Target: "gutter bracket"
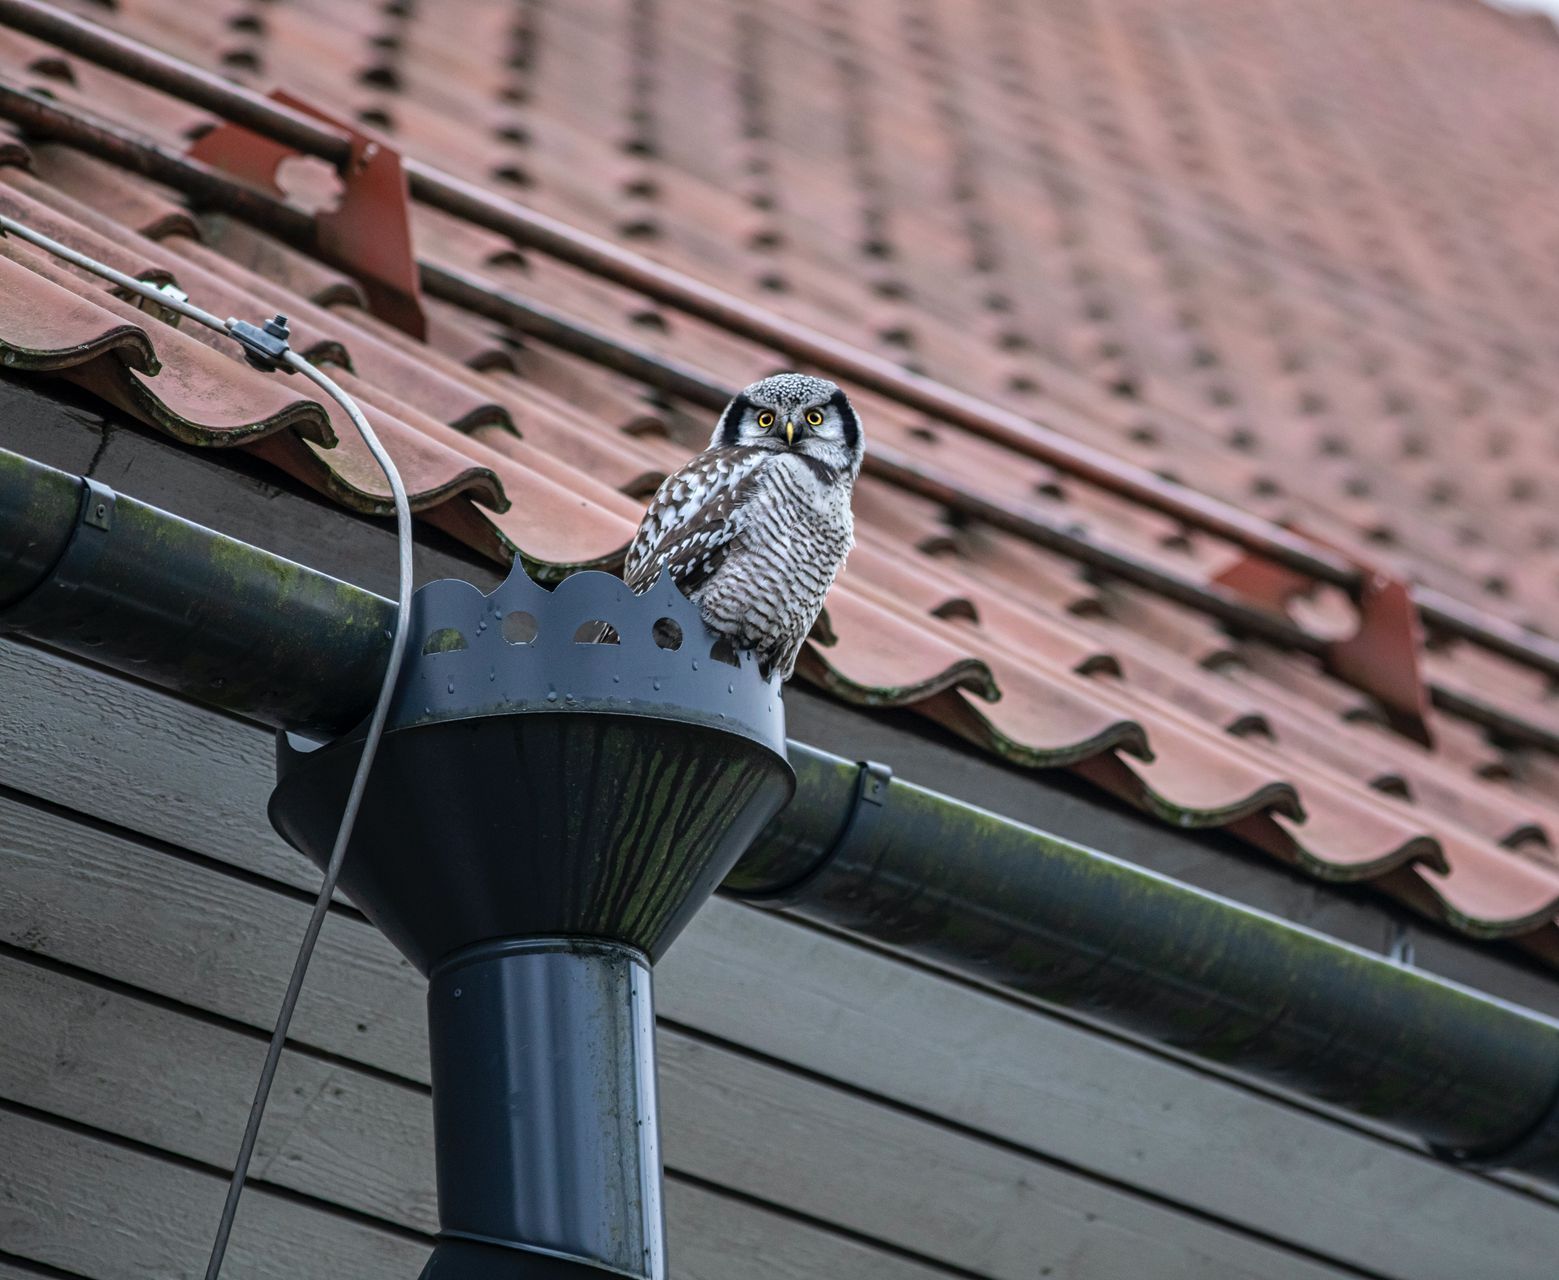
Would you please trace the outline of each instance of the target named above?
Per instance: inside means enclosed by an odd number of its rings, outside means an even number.
[[[383,142],[279,89],[269,96],[281,105],[324,122],[352,138],[351,158],[338,173],[344,187],[337,206],[320,210],[314,216],[316,247],[322,257],[354,276],[366,291],[372,313],[420,340],[426,338],[426,322],[421,300],[419,269],[413,253],[409,189],[399,153]],[[278,178],[283,162],[303,155],[291,147],[226,121],[200,136],[186,151],[187,158],[205,163],[284,201],[289,197]]]
[[[1429,691],[1422,671],[1423,625],[1406,581],[1352,554],[1348,558],[1360,574],[1361,587],[1354,603],[1359,620],[1354,634],[1329,642],[1322,656],[1325,667],[1333,675],[1379,700],[1396,730],[1426,746],[1432,746]],[[1248,553],[1214,576],[1211,582],[1283,617],[1288,617],[1292,600],[1310,595],[1318,585],[1314,579]],[[1320,538],[1306,534],[1317,545],[1331,546]]]
[[[110,487],[89,477],[83,476],[80,502],[75,525],[64,550],[49,575],[27,594],[0,613],[0,633],[18,630],[25,631],[48,619],[62,607],[70,604],[75,592],[92,581],[97,564],[113,530],[118,495]]]
[[[754,894],[744,892],[739,895],[743,901],[767,909],[780,909],[795,905],[811,896],[811,888],[842,858],[848,859],[868,846],[883,814],[893,776],[892,766],[872,761],[859,761],[857,779],[849,813],[837,838],[827,851],[797,879],[780,889]]]

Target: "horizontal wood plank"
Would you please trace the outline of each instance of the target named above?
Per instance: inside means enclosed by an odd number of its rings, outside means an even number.
[[[226,1182],[218,1175],[34,1117],[0,1109],[0,1227],[0,1239],[9,1253],[98,1280],[197,1280],[203,1273]],[[945,1273],[803,1225],[698,1187],[672,1183],[667,1190],[668,1217],[680,1224],[691,1245],[678,1253],[674,1265],[680,1280],[833,1280],[947,1280]],[[232,1239],[226,1273],[252,1280],[379,1280],[416,1277],[432,1243],[256,1187],[246,1192]]]
[[[178,1280],[202,1276],[226,1189],[221,1177],[33,1118],[0,1109],[0,1229],[0,1241],[9,1253],[102,1280]],[[351,1218],[320,1211],[259,1188],[246,1195],[231,1240],[228,1265],[232,1274],[260,1280],[296,1280],[300,1277],[330,1277],[334,1280],[383,1280],[387,1276],[416,1277],[430,1245]]]

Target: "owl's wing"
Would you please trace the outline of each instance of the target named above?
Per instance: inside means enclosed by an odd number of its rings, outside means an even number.
[[[674,582],[689,595],[719,569],[741,525],[740,512],[751,492],[759,466],[770,455],[761,450],[739,447],[707,449],[664,482],[649,507],[625,561],[625,582],[637,592],[657,579],[663,567],[669,566]]]

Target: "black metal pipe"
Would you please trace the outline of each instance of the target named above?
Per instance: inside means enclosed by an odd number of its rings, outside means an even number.
[[[608,1275],[663,1280],[666,1273],[650,966],[645,956],[625,946],[570,938],[487,941],[447,958],[431,974],[428,998],[440,1234],[421,1280],[519,1280],[569,1280]]]
[[[239,182],[226,173],[187,156],[121,124],[21,86],[0,75],[0,117],[16,122],[29,136],[65,143],[90,155],[177,189],[199,207],[231,214],[299,246],[317,249],[316,225],[313,216],[278,199]]]
[[[46,580],[69,544],[80,514],[84,484],[74,476],[0,452],[0,610],[14,604]]]
[[[1512,1168],[1559,1182],[1559,1023],[920,788],[862,771],[855,765],[792,741],[788,753],[798,781],[797,799],[767,829],[724,882],[727,893],[789,909],[962,973],[1060,1005],[1417,1134],[1444,1156]],[[0,583],[27,585],[67,532],[70,544],[19,603],[0,612],[0,626],[264,723],[332,733],[355,722],[372,699],[386,643],[389,601],[120,497],[113,529],[129,541],[100,549],[93,573],[80,573],[81,481],[0,451],[0,547],[33,539],[42,550],[0,562]],[[17,610],[45,598],[62,602],[16,627]],[[61,571],[77,582],[73,601],[55,580]]]
[[[321,733],[357,722],[372,705],[385,664],[394,605],[379,597],[138,501],[0,449],[0,632],[42,639],[52,647],[206,703],[267,722]]]
[[[1503,1164],[1559,1180],[1559,1024],[1255,910],[921,788],[794,743],[788,752],[799,782],[795,801],[744,856],[723,887],[741,899],[778,906],[1068,1009],[1411,1132],[1445,1155]]]
[[[345,168],[352,156],[352,140],[342,132],[263,95],[39,0],[0,0],[0,24],[70,51],[94,63],[111,68],[139,82],[206,109],[227,120]]]

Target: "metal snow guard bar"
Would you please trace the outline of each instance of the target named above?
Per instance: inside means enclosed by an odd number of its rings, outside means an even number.
[[[750,849],[723,885],[731,895],[788,910],[980,980],[1014,990],[1414,1134],[1442,1158],[1481,1167],[1508,1168],[1559,1184],[1559,1022],[1401,965],[1106,855],[796,742],[788,743],[798,795]],[[270,726],[328,735],[352,725],[372,702],[388,645],[392,602],[67,473],[0,450],[0,629]]]

